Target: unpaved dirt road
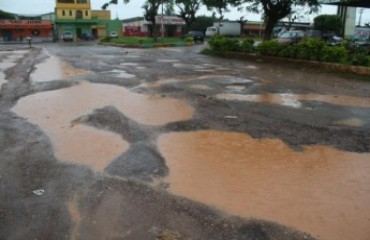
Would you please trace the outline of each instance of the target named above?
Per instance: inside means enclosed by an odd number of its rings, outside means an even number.
[[[370,238],[370,81],[359,81],[356,76],[343,77],[302,66],[240,61],[205,56],[198,53],[203,46],[182,48],[128,49],[100,46],[93,43],[80,43],[39,45],[30,50],[8,45],[0,53],[0,239],[317,239],[338,240],[352,239],[365,240]]]

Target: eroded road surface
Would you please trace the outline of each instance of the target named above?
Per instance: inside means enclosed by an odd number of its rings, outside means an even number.
[[[86,44],[50,44],[20,51],[15,45],[8,51],[0,51],[0,239],[285,239],[367,240],[370,235],[370,81],[358,81],[356,76],[344,78],[332,73],[278,64],[241,61],[210,57],[198,54],[202,47],[146,49],[126,49]]]

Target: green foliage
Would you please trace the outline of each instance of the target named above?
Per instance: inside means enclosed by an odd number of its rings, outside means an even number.
[[[339,33],[341,29],[342,25],[342,21],[340,17],[336,15],[321,15],[314,18],[314,28],[315,30],[319,30],[322,32],[332,32]]]
[[[296,57],[299,59],[309,60],[320,61],[322,60],[323,54],[322,52],[326,45],[323,41],[316,39],[305,39],[297,44],[296,47]]]
[[[194,43],[194,40],[192,36],[188,36],[186,37],[185,37],[184,41],[187,43]]]
[[[349,54],[348,50],[343,46],[326,46],[324,47],[322,55],[323,55],[322,60],[322,61],[326,62],[341,63],[346,63],[346,59],[348,58]]]
[[[0,10],[0,19],[15,19],[15,18],[14,14],[13,14]]]
[[[241,51],[245,53],[250,53],[254,52],[255,48],[254,47],[254,40],[250,38],[245,38],[242,42],[241,47]]]
[[[279,53],[279,56],[283,57],[292,58],[296,58],[297,56],[297,47],[294,45],[290,45],[288,46],[287,46],[281,49]]]
[[[257,50],[261,55],[272,56],[278,56],[279,52],[284,48],[284,46],[280,44],[275,40],[268,40],[270,41],[265,41],[259,45],[258,44]]]
[[[208,42],[210,46],[212,51],[217,52],[233,51],[237,52],[240,51],[241,47],[240,46],[239,40],[235,38],[230,38],[222,36],[214,36],[210,38]]]
[[[108,36],[104,38],[103,38],[99,41],[104,42],[107,43],[105,42],[109,42],[113,39],[112,38]]]
[[[197,16],[192,24],[191,29],[191,30],[195,30],[202,31],[204,33],[209,26],[213,26],[213,24],[215,20],[213,17],[203,16]]]
[[[370,58],[369,60],[370,51],[362,47],[350,47],[350,54],[348,58],[349,63],[356,66],[370,66]]]

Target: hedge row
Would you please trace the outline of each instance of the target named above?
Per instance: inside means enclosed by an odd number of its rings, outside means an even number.
[[[306,39],[294,45],[286,45],[280,44],[275,40],[266,41],[255,47],[253,39],[245,39],[241,41],[239,39],[216,36],[218,37],[213,37],[209,40],[210,50],[211,52],[218,53],[227,51],[249,53],[255,53],[266,56],[275,56],[282,57],[305,60],[310,60],[324,62],[338,63],[363,66],[370,66],[370,50],[362,48],[346,46],[331,46],[320,40],[314,39]]]

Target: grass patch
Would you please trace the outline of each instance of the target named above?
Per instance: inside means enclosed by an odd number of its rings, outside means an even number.
[[[111,44],[112,43],[128,45],[136,45],[151,46],[167,44],[176,45],[182,45],[180,44],[186,45],[186,43],[184,39],[176,38],[160,38],[156,41],[153,40],[153,38],[139,37],[123,37],[125,38],[120,38],[110,39]]]

